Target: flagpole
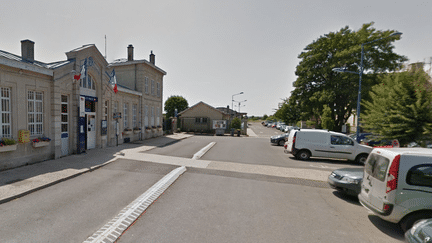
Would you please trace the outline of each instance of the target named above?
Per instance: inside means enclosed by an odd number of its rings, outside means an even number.
[[[107,59],[107,43],[106,34],[105,37],[105,59]]]

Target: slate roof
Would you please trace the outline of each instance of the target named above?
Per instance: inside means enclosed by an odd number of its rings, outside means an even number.
[[[11,53],[0,50],[0,57],[3,57],[12,60],[25,63],[34,65],[40,67],[50,69],[55,69],[62,66],[67,64],[73,61],[68,60],[49,63],[44,63],[36,60],[32,62],[27,61],[22,59],[22,57]]]

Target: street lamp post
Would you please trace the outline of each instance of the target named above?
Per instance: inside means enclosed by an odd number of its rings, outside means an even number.
[[[242,101],[240,101],[238,102],[239,110],[239,114],[240,112],[241,103],[248,101],[246,100]]]
[[[359,124],[360,120],[360,113],[361,93],[361,86],[362,76],[364,69],[363,65],[364,55],[364,46],[390,37],[403,35],[402,34],[401,32],[396,32],[386,37],[374,40],[369,42],[363,43],[361,45],[361,55],[360,70],[357,74],[357,72],[349,71],[344,68],[333,68],[332,70],[336,72],[341,72],[354,73],[359,75],[359,88],[358,93],[357,110],[357,114],[356,135],[356,139],[359,144],[360,140],[360,128]]]
[[[239,95],[244,93],[242,92],[240,92],[240,93],[232,95],[232,103],[231,110],[234,111],[233,108],[234,96]],[[233,115],[233,112],[231,112],[231,115]]]

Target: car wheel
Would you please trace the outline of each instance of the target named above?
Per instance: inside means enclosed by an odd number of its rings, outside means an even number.
[[[279,146],[283,146],[285,141],[283,140],[279,140],[278,143]]]
[[[309,151],[305,150],[303,150],[299,151],[296,155],[296,158],[302,160],[308,160],[310,158],[310,154]]]
[[[405,232],[412,228],[413,225],[422,220],[432,218],[432,212],[418,212],[409,215],[402,219],[400,223],[399,223],[402,230]]]
[[[365,165],[363,164],[365,164],[368,157],[369,156],[365,154],[361,154],[356,157],[356,162],[359,164]]]

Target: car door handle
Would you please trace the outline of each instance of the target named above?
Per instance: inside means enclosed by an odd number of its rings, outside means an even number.
[[[330,146],[330,148],[336,148],[334,146]]]

